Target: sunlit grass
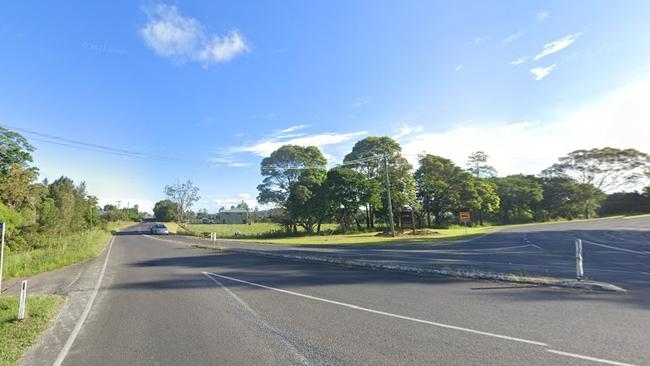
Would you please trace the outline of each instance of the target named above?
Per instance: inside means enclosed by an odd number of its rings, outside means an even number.
[[[46,295],[44,296],[28,296],[26,302],[26,318],[21,321],[17,321],[18,305],[19,300],[17,296],[4,296],[0,297],[0,366],[13,365],[31,345],[35,343],[40,333],[48,328],[52,319],[55,318],[63,301],[63,297],[55,295]]]
[[[257,237],[262,236],[276,232],[284,232],[284,227],[276,223],[256,223],[251,225],[245,224],[191,224],[187,225],[188,229],[198,234],[205,233],[216,232],[219,237],[224,238],[231,238],[235,237],[235,232],[240,232],[243,237]],[[324,233],[336,229],[336,224],[321,224],[321,231]],[[304,228],[298,228],[300,233],[304,233]]]
[[[103,249],[111,236],[111,230],[126,226],[133,224],[133,222],[116,222],[109,224],[106,230],[102,229],[96,229],[65,235],[49,237],[44,247],[18,252],[5,252],[4,274],[4,278],[21,277],[49,271],[82,261],[97,256]]]

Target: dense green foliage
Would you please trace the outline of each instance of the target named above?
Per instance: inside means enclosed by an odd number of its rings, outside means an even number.
[[[178,204],[168,199],[159,201],[157,201],[153,209],[154,215],[157,221],[168,222],[176,221],[179,217],[179,208]]]
[[[646,193],[618,193],[607,196],[605,188],[639,183],[650,170],[647,155],[632,149],[621,150],[610,148],[574,151],[538,176],[520,174],[497,177],[495,169],[488,164],[488,156],[480,150],[469,155],[466,171],[448,159],[429,154],[419,156],[419,167],[415,170],[401,154],[401,146],[391,137],[366,137],[356,143],[340,167],[325,170],[326,161],[317,147],[283,146],[262,161],[261,170],[265,180],[258,186],[260,202],[278,207],[271,218],[295,232],[297,226],[305,227],[306,232],[318,231],[321,224],[328,221],[337,223],[341,231],[372,229],[377,221],[385,225],[391,214],[399,227],[402,211],[413,210],[419,227],[445,227],[459,222],[459,212],[471,211],[473,224],[483,225],[484,221],[503,224],[582,218],[589,218],[597,214],[640,213],[649,212]],[[386,172],[389,178],[393,212],[388,212]]]
[[[122,220],[138,221],[141,217],[137,206],[127,209],[120,209],[106,206],[103,211],[97,207],[97,198],[88,193],[84,182],[77,184],[69,178],[62,176],[52,182],[45,180],[37,183],[38,169],[30,164],[32,160],[31,153],[35,150],[24,137],[17,133],[0,127],[0,222],[6,222],[7,226],[6,244],[10,255],[17,255],[23,252],[44,249],[53,250],[58,245],[66,245],[63,241],[56,239],[72,236],[96,229],[105,229],[108,222]]]

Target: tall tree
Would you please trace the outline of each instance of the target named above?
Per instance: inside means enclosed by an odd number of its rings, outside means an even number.
[[[467,165],[467,170],[475,177],[479,179],[482,178],[490,178],[496,176],[496,169],[486,163],[489,157],[485,152],[481,151],[476,151],[471,154],[468,158]]]
[[[448,159],[428,154],[419,156],[419,167],[415,173],[418,197],[427,215],[427,223],[430,227],[432,215],[437,226],[445,224],[449,220],[448,213],[456,213],[462,210],[475,210],[479,208],[481,203],[479,193],[475,186],[473,177]]]
[[[370,136],[359,141],[355,144],[351,152],[345,156],[344,161],[346,165],[363,174],[367,179],[372,180],[378,183],[376,186],[380,191],[383,197],[382,204],[374,204],[368,203],[366,207],[366,223],[367,227],[374,227],[375,215],[386,204],[387,198],[385,190],[383,157],[385,153],[389,162],[389,171],[391,180],[396,181],[391,192],[399,202],[394,205],[394,211],[401,209],[400,204],[406,201],[412,200],[414,193],[414,186],[413,181],[402,174],[407,171],[410,176],[411,165],[401,156],[401,147],[397,141],[387,136]]]
[[[543,195],[543,189],[534,176],[516,175],[509,176],[491,179],[495,184],[497,188],[497,193],[500,199],[500,220],[504,223],[511,223],[514,219],[521,220],[525,219],[532,220],[540,202],[542,201]]]
[[[315,146],[283,145],[261,161],[261,173],[264,178],[262,183],[257,188],[259,192],[258,201],[263,204],[271,204],[286,210],[290,219],[288,223],[292,230],[296,231],[297,202],[303,202],[311,197],[324,178],[326,172],[325,167],[327,162],[319,149]],[[290,206],[289,201],[291,193],[295,192]]]
[[[558,162],[542,172],[542,176],[567,176],[576,179],[579,183],[590,184],[599,190],[608,191],[633,187],[645,178],[650,178],[650,156],[635,149],[621,149],[607,147],[588,150],[577,150],[570,153],[566,156],[560,158]]]
[[[200,199],[199,193],[199,188],[195,186],[191,180],[187,180],[186,182],[182,183],[177,180],[172,184],[165,187],[164,191],[168,198],[178,205],[178,219],[180,223],[184,222],[186,212],[192,207],[194,203]]]
[[[170,222],[175,221],[178,217],[179,212],[179,208],[178,204],[168,199],[156,202],[153,210],[156,220],[164,222]]]
[[[378,185],[376,181],[367,179],[364,175],[349,168],[341,167],[330,169],[327,174],[327,178],[323,186],[323,190],[327,198],[329,205],[329,209],[333,214],[343,232],[349,231],[353,219],[359,228],[360,224],[356,220],[356,215],[361,206],[373,205],[377,205],[380,199]]]

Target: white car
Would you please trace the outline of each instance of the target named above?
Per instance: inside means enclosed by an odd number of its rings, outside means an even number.
[[[151,234],[158,235],[169,235],[169,232],[167,227],[163,224],[154,224],[150,229]]]

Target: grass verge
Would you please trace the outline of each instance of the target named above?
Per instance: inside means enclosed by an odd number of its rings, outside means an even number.
[[[445,229],[426,229],[430,234],[413,236],[411,235],[403,235],[395,237],[378,236],[377,232],[358,233],[346,234],[313,236],[291,237],[272,239],[266,239],[244,238],[244,240],[251,242],[267,243],[289,245],[373,245],[396,244],[438,243],[470,239],[484,235],[493,227],[470,227],[466,229],[463,227],[453,227]]]
[[[28,296],[26,303],[26,318],[20,322],[16,319],[18,311],[18,304],[19,300],[17,296],[0,296],[0,366],[14,365],[22,355],[37,339],[40,334],[48,328],[52,319],[56,317],[63,301],[63,297],[55,295],[44,295],[42,296]]]
[[[134,223],[130,222],[115,222],[109,224],[106,229],[96,229],[60,236],[54,236],[49,239],[47,245],[41,248],[32,249],[27,251],[5,253],[4,274],[4,278],[8,278],[28,276],[53,270],[85,260],[96,256],[102,251],[111,235],[111,231]]]

